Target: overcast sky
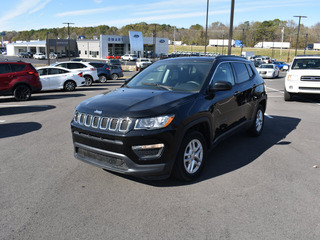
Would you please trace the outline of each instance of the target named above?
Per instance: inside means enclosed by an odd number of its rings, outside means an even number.
[[[164,24],[168,24],[172,26],[188,28],[192,25],[197,24],[205,26],[205,21],[207,0],[7,0],[1,2],[0,31],[16,31],[46,28],[64,27],[64,22],[71,22],[78,27],[104,25],[115,26],[119,28],[125,25],[129,24],[142,22]],[[247,21],[257,21],[272,20],[276,18],[283,20],[294,20],[297,24],[299,19],[292,16],[303,15],[308,17],[302,19],[301,23],[309,27],[314,25],[320,21],[318,14],[320,6],[320,0],[283,0],[279,1],[271,0],[235,0],[235,8],[234,25]],[[231,0],[210,0],[209,7],[209,24],[213,22],[219,21],[229,26],[230,16]]]

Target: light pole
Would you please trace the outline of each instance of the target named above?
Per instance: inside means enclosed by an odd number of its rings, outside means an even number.
[[[46,53],[48,62],[48,66],[50,66],[50,61],[49,54],[50,48],[49,44],[49,40],[48,36],[50,32],[47,32],[46,35]]]
[[[75,23],[66,22],[68,23],[64,23],[62,24],[67,24],[68,26],[68,55],[70,61],[70,39],[69,26],[70,24],[74,24]]]
[[[308,44],[308,32],[306,35],[305,46],[304,50],[304,54],[305,56],[305,52]]]
[[[233,26],[234,10],[235,0],[231,0],[231,8],[230,23],[229,34],[228,49],[228,55],[231,55],[231,46],[232,42],[233,30]]]
[[[207,41],[207,37],[208,23],[208,14],[209,4],[209,0],[207,0],[207,5],[206,20],[206,24],[205,39],[205,49],[204,53],[206,57],[206,53],[207,43],[206,45]]]
[[[296,42],[295,55],[296,56],[297,55],[297,51],[299,36],[300,26],[301,18],[307,18],[307,16],[295,16],[293,17],[298,17],[299,19],[298,30]]]

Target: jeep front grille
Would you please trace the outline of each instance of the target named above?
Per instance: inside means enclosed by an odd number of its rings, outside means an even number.
[[[104,130],[116,132],[128,132],[130,128],[132,122],[130,119],[124,118],[122,118],[102,117],[90,114],[81,113],[76,111],[74,115],[74,122],[75,122],[86,127]]]

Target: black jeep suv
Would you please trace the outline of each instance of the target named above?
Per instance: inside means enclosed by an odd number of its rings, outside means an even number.
[[[136,75],[121,87],[105,94],[98,95],[79,104],[76,109],[71,124],[75,157],[86,162],[111,171],[146,178],[163,178],[172,175],[187,182],[198,177],[205,163],[207,151],[222,139],[239,129],[246,128],[250,135],[257,136],[261,133],[264,123],[264,113],[266,108],[267,98],[264,81],[260,76],[251,62],[240,57],[228,56],[220,56],[215,58],[203,57],[186,57],[160,60]]]

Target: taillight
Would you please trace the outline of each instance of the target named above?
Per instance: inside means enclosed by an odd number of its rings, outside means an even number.
[[[28,74],[32,75],[39,76],[38,72],[30,72],[32,71],[28,72]]]
[[[89,70],[96,71],[98,70],[96,68],[92,68]]]
[[[83,73],[81,71],[78,75],[79,77],[83,77]]]
[[[106,70],[111,70],[108,68],[106,68]]]
[[[121,71],[122,72],[123,72],[122,68]]]

